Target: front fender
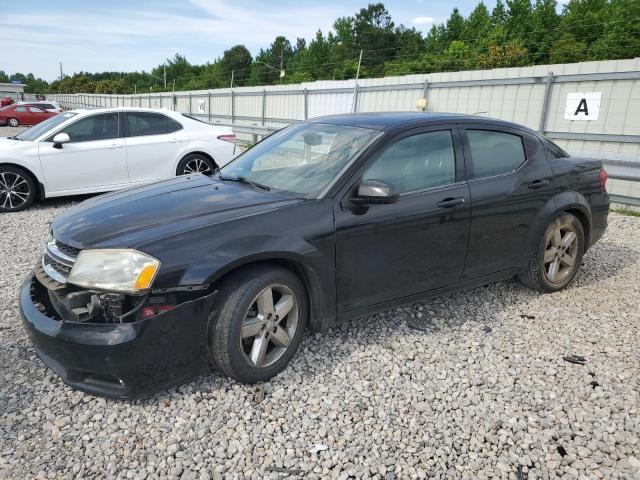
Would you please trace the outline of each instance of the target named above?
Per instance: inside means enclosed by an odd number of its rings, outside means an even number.
[[[140,247],[141,250],[160,259],[163,265],[153,288],[161,288],[207,284],[214,285],[230,272],[249,264],[270,261],[293,267],[306,284],[311,302],[312,322],[321,321],[323,325],[317,328],[325,328],[335,316],[336,295],[335,282],[335,236],[331,200],[298,203],[256,215],[247,216],[185,232]]]

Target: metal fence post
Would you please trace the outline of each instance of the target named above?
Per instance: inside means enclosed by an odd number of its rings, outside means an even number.
[[[305,88],[303,91],[304,99],[303,97],[304,103],[304,119],[307,120],[308,118],[308,90]]]
[[[358,111],[358,105],[359,87],[357,83],[356,83],[354,87],[353,95],[353,99],[352,112],[355,113]]]
[[[190,91],[188,98],[189,100],[189,115],[192,115],[192,95]]]
[[[426,112],[428,109],[428,81],[429,80],[425,79],[423,89],[423,97],[425,101],[425,106],[424,111]]]
[[[211,100],[211,91],[208,91],[208,110],[207,108],[208,114],[208,119],[209,123],[212,123],[212,119]]]
[[[266,114],[266,97],[267,93],[265,89],[263,89],[262,94],[262,99],[261,118],[261,123],[264,127],[265,124]]]
[[[235,117],[235,99],[234,92],[232,89],[230,92],[230,97],[231,123],[234,123]]]
[[[553,81],[554,77],[553,72],[549,72],[546,78],[545,89],[541,114],[539,124],[538,132],[542,134],[545,132],[547,120],[549,106],[552,88]]]

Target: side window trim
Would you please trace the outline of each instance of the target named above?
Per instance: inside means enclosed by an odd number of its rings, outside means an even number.
[[[466,174],[466,182],[480,182],[501,177],[511,176],[517,174],[528,165],[532,156],[528,142],[527,132],[498,125],[475,123],[470,123],[466,124],[462,123],[458,126],[464,154],[464,159]],[[471,177],[473,170],[473,164],[471,148],[467,133],[467,130],[483,130],[500,132],[515,135],[520,137],[522,142],[525,158],[518,168],[512,171],[486,176],[475,178]]]

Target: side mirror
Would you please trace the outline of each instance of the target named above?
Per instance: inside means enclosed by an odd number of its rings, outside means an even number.
[[[60,149],[64,143],[66,143],[70,142],[70,138],[68,134],[63,132],[55,135],[53,139],[53,147],[56,148]]]
[[[396,203],[399,199],[399,195],[393,186],[383,181],[372,179],[365,180],[359,185],[356,194],[350,199],[353,203],[358,205],[377,204],[389,204]]]

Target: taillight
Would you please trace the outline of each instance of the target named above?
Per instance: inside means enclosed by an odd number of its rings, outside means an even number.
[[[603,167],[601,167],[599,177],[600,175],[601,190],[603,193],[606,192],[606,184],[608,177],[608,175],[606,171]]]
[[[235,135],[233,134],[223,134],[225,135],[220,135],[217,137],[219,140],[226,141],[231,143],[235,143],[236,139]]]

